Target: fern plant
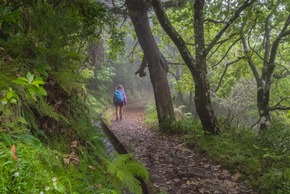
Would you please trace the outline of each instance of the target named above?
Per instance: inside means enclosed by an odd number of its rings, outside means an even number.
[[[114,157],[113,161],[112,161],[108,164],[107,171],[110,177],[110,180],[114,182],[115,183],[113,184],[118,186],[120,191],[124,188],[135,194],[140,194],[142,193],[142,189],[139,181],[137,178],[149,179],[149,175],[147,170],[143,164],[138,161],[134,160],[132,154],[122,154],[124,155],[119,155]]]
[[[55,108],[50,104],[47,102],[43,100],[45,99],[39,99],[37,103],[33,103],[31,104],[38,112],[41,116],[47,116],[57,121],[59,121],[59,120],[61,116],[60,114],[56,112]]]
[[[85,90],[85,86],[83,82],[85,81],[83,77],[72,71],[68,71],[67,69],[63,71],[54,72],[53,75],[55,78],[55,79],[59,84],[62,89],[69,95],[70,95],[74,92],[78,92],[76,93],[81,94],[85,93],[86,94]]]

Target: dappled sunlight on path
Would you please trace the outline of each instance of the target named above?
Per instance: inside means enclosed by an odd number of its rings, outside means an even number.
[[[163,191],[172,194],[217,193],[226,193],[230,194],[239,193],[255,193],[238,182],[240,174],[230,174],[228,170],[223,169],[221,166],[206,158],[205,154],[195,153],[186,147],[177,137],[165,135],[148,129],[143,123],[145,119],[144,110],[145,103],[136,103],[125,106],[123,120],[121,121],[115,121],[115,117],[111,118],[111,124],[110,128],[124,145],[128,151],[133,153],[137,159],[144,163],[150,173],[152,183],[156,191]]]

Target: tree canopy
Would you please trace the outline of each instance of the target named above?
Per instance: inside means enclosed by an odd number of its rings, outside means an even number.
[[[289,153],[286,148],[290,122],[289,58],[290,34],[290,2],[286,0],[234,0],[230,1],[212,0],[208,1],[202,0],[179,1],[146,0],[106,1],[80,0],[71,1],[63,0],[32,1],[16,0],[0,0],[0,146],[6,149],[6,155],[10,149],[15,151],[15,144],[23,145],[28,142],[26,134],[39,145],[61,147],[55,141],[61,142],[63,137],[68,146],[64,148],[66,152],[71,151],[71,143],[76,141],[82,146],[87,148],[86,153],[94,153],[93,157],[85,158],[93,165],[99,159],[104,166],[108,167],[112,182],[119,185],[123,177],[114,175],[123,173],[119,165],[131,160],[130,156],[117,158],[113,164],[105,160],[105,153],[98,129],[94,123],[99,115],[111,102],[113,89],[119,84],[123,84],[130,100],[140,97],[147,98],[152,97],[147,93],[153,91],[159,129],[170,132],[175,130],[186,131],[183,127],[200,129],[196,123],[200,122],[204,133],[217,135],[235,129],[257,132],[263,147],[278,146],[279,157],[271,152],[260,156],[281,161],[284,156]],[[178,126],[181,118],[186,118],[190,120],[189,124]],[[127,186],[140,190],[134,183],[133,177]],[[51,175],[45,171],[43,180],[49,179]],[[35,188],[34,192],[40,193],[40,188]],[[70,160],[77,158],[73,153]],[[7,171],[7,178],[13,172]],[[257,150],[263,150],[259,144]],[[147,176],[145,170],[140,173]],[[42,152],[50,151],[41,148]],[[36,155],[42,155],[37,150]]]

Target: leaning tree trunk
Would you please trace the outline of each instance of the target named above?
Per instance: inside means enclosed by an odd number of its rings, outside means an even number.
[[[170,118],[174,118],[174,112],[167,76],[168,67],[156,43],[151,31],[148,18],[148,11],[150,4],[146,3],[146,1],[140,0],[126,0],[126,2],[130,17],[133,23],[138,39],[148,63],[148,67],[153,88],[154,92],[156,106],[158,117],[159,125],[167,119]]]

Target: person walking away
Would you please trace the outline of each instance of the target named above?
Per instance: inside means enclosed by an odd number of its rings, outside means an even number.
[[[126,95],[124,89],[122,85],[118,85],[114,94],[113,100],[116,110],[116,121],[120,120],[118,119],[122,120],[123,108],[123,106],[127,104],[127,100]]]

